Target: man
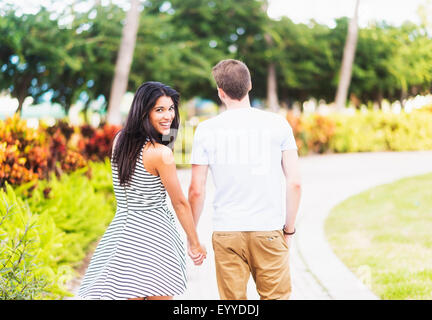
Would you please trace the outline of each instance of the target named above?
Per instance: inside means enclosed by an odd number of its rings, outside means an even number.
[[[255,281],[257,290],[262,299],[289,299],[291,288],[289,264],[289,246],[291,238],[295,232],[295,221],[300,199],[301,189],[297,150],[291,127],[285,119],[276,114],[251,108],[248,94],[252,87],[250,74],[246,65],[239,61],[230,59],[219,62],[212,70],[217,85],[218,95],[226,107],[226,111],[211,119],[202,122],[196,129],[191,157],[192,169],[192,177],[189,192],[189,198],[196,225],[203,207],[207,174],[210,167],[215,185],[212,244],[214,250],[218,288],[221,299],[240,300],[246,299],[247,283],[251,273]],[[284,175],[286,184],[286,211],[283,210],[283,180]]]

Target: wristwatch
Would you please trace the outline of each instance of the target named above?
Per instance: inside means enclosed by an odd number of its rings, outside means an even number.
[[[282,230],[285,236],[286,235],[294,235],[296,231],[295,227],[294,229],[295,230],[291,233],[285,231],[285,225],[284,225]]]

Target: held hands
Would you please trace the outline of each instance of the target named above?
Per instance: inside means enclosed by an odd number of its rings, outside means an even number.
[[[206,249],[203,245],[199,244],[194,246],[192,245],[188,242],[188,254],[193,261],[195,265],[201,265],[206,257],[207,251],[206,253]]]

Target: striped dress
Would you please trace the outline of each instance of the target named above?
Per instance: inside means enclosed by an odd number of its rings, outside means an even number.
[[[129,183],[125,186],[121,186],[119,182],[118,173],[115,163],[111,162],[113,183],[117,206],[116,214],[95,250],[78,292],[79,297],[86,299],[124,299],[151,296],[172,296],[182,294],[186,287],[186,266],[184,245],[177,230],[174,216],[167,206],[166,197],[166,191],[159,177],[151,174],[144,168],[142,150]]]

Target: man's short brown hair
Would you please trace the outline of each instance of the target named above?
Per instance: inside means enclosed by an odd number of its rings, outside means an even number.
[[[213,67],[212,72],[218,87],[220,88],[232,99],[240,100],[245,97],[251,88],[251,78],[249,70],[247,66],[242,62],[237,60],[231,59],[221,61]]]

